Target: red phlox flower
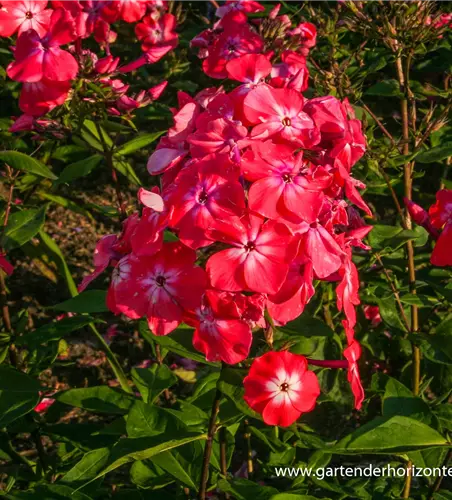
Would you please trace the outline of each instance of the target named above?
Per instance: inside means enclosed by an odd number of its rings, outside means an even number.
[[[276,88],[280,88],[284,87],[291,88],[299,92],[303,92],[308,88],[309,80],[309,72],[307,66],[305,57],[293,51],[285,50],[281,56],[282,62],[273,66],[271,74],[271,85]]]
[[[68,96],[71,85],[70,81],[66,81],[60,82],[47,80],[45,77],[38,82],[24,83],[21,92],[19,100],[19,108],[26,114],[34,116],[41,116],[47,113],[57,106],[63,104]]]
[[[199,129],[188,137],[187,141],[190,145],[190,151],[193,157],[201,157],[213,153],[229,153],[236,162],[240,161],[240,150],[243,146],[242,141],[248,134],[247,129],[238,122],[234,122],[223,118],[218,118],[208,121],[206,126]]]
[[[431,219],[433,226],[437,229],[443,229],[443,227],[452,221],[452,190],[443,189],[436,192],[436,203],[431,206],[429,210],[429,215]]]
[[[149,64],[153,64],[157,62],[168,53],[172,49],[172,45],[156,45],[151,48],[136,60],[129,63],[119,69],[120,72],[125,73],[133,71],[145,65]]]
[[[36,413],[45,413],[48,409],[49,407],[53,405],[56,400],[53,398],[44,397],[41,400],[35,407],[34,410]]]
[[[343,264],[339,271],[340,276],[342,278],[336,289],[337,306],[340,311],[344,310],[344,312],[348,321],[349,328],[353,328],[356,323],[356,312],[355,307],[360,304],[359,293],[359,278],[357,269],[352,260],[352,253],[349,245],[348,247],[343,255]]]
[[[246,13],[252,13],[261,12],[265,11],[265,7],[258,2],[253,0],[226,0],[225,4],[218,8],[217,7],[216,13],[217,17],[223,18],[227,14],[232,11],[237,10]]]
[[[44,77],[49,81],[63,82],[74,79],[78,71],[78,63],[69,52],[60,49],[60,45],[65,45],[75,39],[74,24],[72,17],[68,11],[61,9],[53,11],[48,32],[42,39],[34,29],[22,33],[17,40],[16,48],[14,53],[15,61],[10,64],[7,69],[8,76],[13,80],[25,82],[39,82]]]
[[[430,259],[432,264],[436,266],[452,266],[452,252],[450,251],[452,243],[452,190],[442,189],[436,193],[436,203],[430,207],[429,214],[433,227],[437,229],[442,229]]]
[[[138,256],[149,256],[158,252],[163,247],[164,231],[168,226],[171,211],[160,195],[157,187],[150,191],[140,188],[138,195],[139,200],[144,206],[140,220],[134,229],[131,239],[131,245],[133,253]]]
[[[46,8],[48,0],[16,0],[14,1],[3,1],[0,5],[0,36],[5,37],[10,37],[17,31],[19,35],[32,28],[40,37],[44,37],[49,27],[52,10]]]
[[[268,86],[259,86],[247,94],[244,103],[244,112],[248,121],[255,125],[251,133],[252,138],[264,140],[271,137],[274,141],[287,142],[309,149],[319,142],[320,137],[319,132],[311,118],[303,110],[305,100],[300,93],[292,89],[275,89]]]
[[[303,165],[302,154],[294,156],[292,147],[267,141],[254,144],[251,150],[247,151],[243,157],[242,170],[246,179],[253,182],[249,190],[249,205],[250,209],[274,220],[289,218],[294,215],[309,223],[315,222],[323,203],[324,193],[318,189],[315,183],[309,181],[306,176],[300,175]]]
[[[96,73],[101,74],[108,74],[113,73],[116,69],[120,61],[120,57],[114,57],[110,54],[105,57],[98,60],[95,64],[94,69]]]
[[[316,45],[317,30],[315,25],[308,22],[303,22],[305,23],[300,23],[297,27],[287,33],[291,36],[299,36],[300,48],[298,49],[302,54],[306,56],[309,54],[309,50]]]
[[[334,238],[323,225],[318,222],[314,222],[309,225],[304,226],[299,232],[301,234],[303,230],[305,231],[301,241],[307,256],[312,263],[315,274],[319,279],[323,279],[327,278],[338,270],[342,264],[343,251]]]
[[[215,290],[207,290],[201,306],[195,310],[193,319],[187,317],[187,323],[196,328],[193,337],[193,345],[199,351],[205,354],[207,362],[222,361],[231,365],[239,363],[248,357],[252,340],[252,335],[250,326],[229,308],[228,293]]]
[[[361,347],[359,343],[354,339],[344,351],[344,356],[348,362],[348,380],[351,386],[354,395],[355,401],[355,407],[357,410],[361,409],[365,394],[362,386],[359,372],[358,361],[361,355]]]
[[[364,154],[366,147],[365,137],[362,132],[361,122],[355,118],[353,110],[346,99],[342,102],[332,96],[326,96],[309,100],[305,107],[304,111],[313,119],[320,132],[321,138],[319,147],[328,150],[328,155],[332,158],[336,158],[342,153],[341,160],[348,171]]]
[[[207,236],[213,240],[232,245],[234,247],[216,253],[209,258],[206,267],[212,285],[216,288],[228,291],[241,291],[246,290],[273,294],[278,292],[282,285],[289,269],[289,265],[297,251],[297,245],[290,230],[283,223],[272,221],[264,222],[263,217],[251,214],[240,217],[231,217],[224,221],[217,220],[212,228],[206,231]]]
[[[279,325],[283,325],[297,318],[303,311],[306,305],[314,295],[315,291],[313,285],[314,273],[312,263],[306,255],[302,246],[300,246],[298,254],[290,265],[288,274],[284,283],[278,293],[268,296],[267,308],[271,317]]]
[[[363,189],[366,187],[364,183],[353,178],[349,173],[349,171],[346,167],[347,159],[343,161],[346,156],[344,150],[334,161],[334,180],[337,187],[343,188],[348,199],[358,207],[364,211],[367,215],[372,216],[372,212],[367,204],[365,203],[357,189],[358,188]]]
[[[170,14],[165,14],[156,20],[151,16],[144,17],[141,23],[138,23],[135,27],[135,32],[137,37],[142,43],[142,50],[146,52],[156,46],[169,46],[174,49],[178,43],[178,35],[175,30],[176,26],[176,19],[174,15]]]
[[[0,269],[1,269],[7,274],[11,276],[14,270],[14,266],[6,259],[6,255],[4,252],[0,253]]]
[[[235,58],[245,54],[262,52],[264,45],[263,39],[258,34],[253,31],[247,23],[246,15],[239,11],[235,10],[225,16],[222,21],[223,32],[218,36],[214,38],[213,46],[209,47],[207,58],[203,62],[203,70],[209,77],[220,79],[226,78],[228,74],[226,67],[227,62]]]
[[[81,292],[86,289],[89,284],[107,269],[111,261],[117,258],[118,254],[112,249],[117,240],[117,235],[113,234],[103,236],[98,242],[97,242],[93,258],[93,262],[95,269],[92,273],[84,277],[81,283],[78,287],[78,291]]]
[[[288,426],[295,422],[302,414],[313,410],[320,392],[319,384],[315,373],[309,370],[306,358],[286,351],[277,352],[271,351],[255,359],[252,364],[249,373],[244,380],[245,393],[244,398],[247,404],[254,410],[262,415],[264,422],[268,425]]]
[[[103,9],[103,16],[107,15],[111,19],[115,20],[119,18],[128,23],[135,23],[142,19],[146,12],[148,4],[148,0],[114,0]]]
[[[243,111],[243,103],[246,96],[250,91],[260,85],[265,84],[265,78],[271,73],[272,67],[268,57],[261,54],[246,54],[229,61],[226,65],[226,70],[229,78],[243,83],[229,94],[234,105],[236,118],[247,124],[247,121]]]
[[[177,241],[176,243],[165,243],[160,251],[153,256],[136,258],[132,254],[122,259],[115,270],[106,302],[114,313],[121,312],[132,318],[146,316],[149,327],[155,335],[166,335],[176,328],[182,321],[184,310],[194,310],[200,306],[202,297],[206,287],[206,275],[203,269],[194,265],[197,253]]]
[[[369,305],[364,305],[363,308],[364,314],[367,320],[371,322],[372,327],[377,327],[382,321],[382,319],[380,313],[379,306]]]
[[[122,256],[132,252],[131,238],[139,222],[138,214],[131,214],[123,223],[122,233],[118,236],[113,234],[103,236],[98,242],[94,251],[93,262],[95,268],[94,272],[83,278],[82,282],[78,288],[79,292],[83,291],[91,282],[104,272],[111,262],[119,260]]]
[[[415,223],[425,228],[433,239],[437,240],[440,234],[437,228],[433,226],[429,213],[420,206],[405,197],[404,199],[404,203],[411,217]]]
[[[229,161],[227,155],[212,155],[183,169],[175,179],[168,202],[172,205],[173,209],[171,216],[170,225],[179,230],[179,237],[182,242],[191,248],[195,249],[211,244],[212,240],[206,235],[206,230],[210,228],[216,220],[226,220],[231,216],[241,215],[245,207],[244,191],[242,185],[228,174],[230,171],[228,167]]]
[[[147,170],[152,175],[157,175],[168,171],[178,170],[173,177],[175,177],[182,166],[181,163],[184,158],[189,154],[188,150],[184,148],[184,144],[174,144],[165,137],[160,141],[159,145],[149,158],[147,164]]]

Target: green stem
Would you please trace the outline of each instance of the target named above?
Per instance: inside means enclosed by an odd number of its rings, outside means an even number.
[[[102,336],[94,325],[95,324],[89,324],[90,328],[97,338],[100,343],[105,354],[116,377],[119,382],[122,389],[123,390],[128,393],[133,394],[133,390],[129,385],[127,378],[122,368],[115,355],[110,348]]]
[[[211,413],[208,426],[207,438],[205,446],[201,474],[198,498],[201,500],[205,500],[207,491],[207,485],[209,473],[209,468],[211,456],[214,437],[217,430],[217,426],[216,422],[219,411],[222,395],[217,382],[217,387],[212,405]],[[222,363],[222,371],[224,366]]]

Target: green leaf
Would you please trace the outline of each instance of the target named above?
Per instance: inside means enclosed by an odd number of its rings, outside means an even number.
[[[166,451],[159,454],[152,458],[152,462],[156,465],[164,470],[183,484],[197,491],[198,489],[198,484],[194,482],[191,476],[187,471],[181,464],[181,460],[175,457],[171,451]],[[198,442],[194,442],[193,444],[200,443]]]
[[[97,475],[95,479],[103,476],[123,465],[130,462],[140,460],[147,460],[161,453],[184,445],[195,441],[208,439],[206,434],[198,434],[187,432],[186,435],[177,439],[170,439],[170,436],[163,434],[156,436],[140,438],[129,438],[120,440],[112,449],[110,457],[110,463],[102,472]]]
[[[91,213],[77,203],[66,198],[61,196],[54,195],[41,191],[37,193],[40,197],[52,202],[56,203],[62,206],[67,209],[79,214],[87,218],[91,221],[95,221]]]
[[[30,491],[17,492],[12,496],[6,497],[15,500],[70,500],[91,500],[91,497],[83,493],[74,490],[68,486],[57,484],[38,484]]]
[[[47,204],[38,209],[28,209],[13,213],[9,218],[3,237],[3,247],[8,251],[23,245],[37,234],[44,224],[45,220],[45,215],[47,208]]]
[[[77,317],[65,318],[61,320],[50,323],[39,328],[32,332],[17,338],[15,342],[18,345],[26,345],[33,349],[46,342],[59,340],[66,335],[72,332],[80,329],[94,321],[90,316]]]
[[[217,385],[221,392],[227,396],[235,405],[240,411],[246,415],[262,420],[261,415],[251,409],[245,402],[243,396],[244,396],[243,379],[246,371],[233,368],[222,368],[221,375]]]
[[[425,229],[419,226],[411,230],[405,230],[398,226],[381,225],[377,224],[373,228],[368,237],[369,243],[372,247],[373,250],[380,250],[385,248],[389,248],[393,250],[396,250],[402,246],[408,241],[415,240],[415,246],[424,246],[428,239],[428,234]]]
[[[39,392],[41,389],[39,382],[25,374],[7,366],[1,364],[0,369],[0,428],[2,428],[18,418],[32,411],[39,401]]]
[[[48,167],[41,162],[23,153],[16,151],[0,151],[0,160],[6,163],[14,169],[27,172],[35,175],[54,180],[57,178]]]
[[[77,487],[80,484],[92,479],[106,466],[110,453],[110,448],[101,448],[87,452],[83,457],[73,468],[69,470],[61,480],[64,483],[75,483]]]
[[[165,431],[169,420],[171,417],[160,408],[154,405],[148,404],[141,401],[136,401],[133,405],[128,416],[127,423],[127,433],[130,438],[136,438],[153,436],[161,434]]]
[[[339,454],[393,454],[444,446],[448,445],[448,441],[435,430],[425,424],[411,418],[404,416],[395,415],[390,417],[378,417],[364,425],[339,441],[337,444],[327,450],[332,453]]]
[[[246,479],[235,479],[230,482],[224,479],[220,479],[217,484],[218,488],[223,492],[231,494],[237,500],[269,500],[278,494],[278,490],[272,487],[259,485],[259,484]]]
[[[95,154],[83,160],[78,161],[69,165],[67,165],[61,173],[57,182],[57,184],[66,183],[78,178],[83,177],[89,174],[95,168],[96,168],[103,159],[103,155]]]
[[[277,329],[289,335],[308,337],[334,337],[334,332],[324,322],[316,318],[311,317],[304,313],[295,320],[288,323],[283,327]]]
[[[400,90],[399,84],[394,78],[389,80],[385,80],[378,83],[370,87],[365,93],[365,95],[381,96],[388,97],[395,97],[402,98],[403,94]]]
[[[417,155],[416,160],[418,163],[422,163],[426,164],[430,163],[439,162],[451,156],[452,156],[452,142],[448,142],[432,148]]]
[[[178,380],[176,376],[167,365],[163,364],[162,365],[154,364],[149,369],[135,368],[132,371],[132,377],[145,403],[151,403],[166,389],[177,383]]]
[[[182,357],[188,358],[204,364],[207,364],[213,366],[219,366],[219,363],[215,363],[207,362],[204,355],[201,354],[193,348],[192,341],[194,329],[188,328],[179,328],[172,332],[171,335],[165,336],[157,336],[151,333],[145,321],[141,321],[139,325],[139,331],[143,338],[151,344],[156,343],[168,350]]]
[[[125,156],[143,148],[152,143],[162,135],[165,131],[160,131],[155,133],[143,134],[129,141],[122,145],[116,150],[115,154]]]
[[[113,159],[113,167],[119,172],[123,175],[133,184],[140,186],[143,184],[135,172],[131,164],[125,160],[115,157]]]
[[[423,421],[427,423],[430,420],[431,416],[430,408],[420,397],[414,396],[410,390],[400,382],[393,378],[389,378],[388,382],[387,382],[383,399],[383,416],[388,417],[396,415],[407,416]]]
[[[85,120],[81,132],[82,138],[92,147],[97,150],[103,152],[104,150],[103,146],[102,141],[106,144],[107,147],[111,148],[113,144],[111,139],[102,127],[99,125],[102,135],[102,139],[99,133],[96,124],[90,120]]]
[[[440,423],[442,427],[446,430],[450,432],[452,431],[452,404],[444,403],[439,405],[439,406],[435,408],[434,412]]]
[[[95,386],[95,387],[71,389],[57,394],[53,397],[60,402],[72,406],[82,408],[89,411],[102,413],[119,414],[119,415],[126,414],[134,404],[135,398],[125,393],[106,386]]]
[[[46,251],[51,257],[56,264],[60,275],[64,277],[67,286],[70,294],[74,296],[78,294],[77,287],[71,274],[69,268],[63,255],[58,245],[55,240],[42,230],[40,230],[39,233],[42,242],[46,249]]]
[[[270,500],[319,500],[319,497],[314,497],[310,495],[306,495],[289,493],[280,493],[271,497]],[[329,499],[325,499],[322,496],[323,500],[327,500]]]
[[[106,312],[109,310],[106,304],[106,296],[107,292],[103,290],[87,290],[70,299],[54,306],[51,308],[60,311],[79,313],[95,313]]]

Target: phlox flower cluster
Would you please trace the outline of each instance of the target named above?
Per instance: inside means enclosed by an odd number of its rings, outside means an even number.
[[[429,208],[428,212],[418,205],[409,200],[405,199],[405,204],[409,212],[415,223],[424,227],[436,242],[435,246],[430,259],[432,265],[443,267],[448,266],[452,266],[452,257],[451,253],[452,243],[452,190],[446,189],[441,189],[436,194],[436,202]]]
[[[306,52],[315,42],[315,28],[311,25],[292,28],[289,18],[278,18],[276,8],[268,18],[251,23],[246,15],[264,10],[260,3],[228,2],[219,9],[220,21],[192,41],[202,52],[204,71],[214,78],[227,78],[237,85],[228,92],[223,86],[204,89],[194,96],[179,91],[177,108],[173,109],[173,124],[148,160],[147,169],[158,185],[149,190],[140,189],[141,214],[133,213],[123,223],[122,234],[104,236],[98,243],[94,258],[95,272],[83,280],[81,291],[110,265],[114,267],[108,294],[108,307],[115,313],[134,319],[145,317],[154,335],[168,335],[183,322],[194,327],[193,346],[210,360],[235,365],[249,357],[253,331],[271,326],[282,326],[300,316],[315,293],[315,281],[335,282],[338,310],[343,311],[347,345],[344,351],[345,361],[334,361],[331,365],[346,368],[358,409],[364,398],[357,365],[362,350],[354,335],[359,286],[358,271],[352,259],[353,248],[369,249],[362,241],[371,229],[358,213],[372,214],[358,191],[365,186],[351,175],[353,168],[367,149],[361,125],[348,101],[329,96],[307,98],[302,94],[308,84]],[[313,409],[320,391],[316,375],[308,369],[308,360],[298,354],[271,351],[255,359],[245,380],[245,401],[271,425],[290,425],[303,413]],[[263,25],[297,43],[297,51],[272,41],[274,51],[269,49]]]
[[[167,12],[167,3],[160,0],[66,0],[3,0],[0,4],[0,36],[9,37],[16,34],[17,38],[13,51],[14,59],[7,68],[7,74],[13,80],[23,83],[19,100],[19,107],[24,114],[13,124],[12,131],[40,129],[53,125],[51,121],[39,118],[61,105],[70,97],[71,86],[75,80],[91,81],[111,90],[107,109],[111,114],[120,115],[146,105],[158,98],[166,86],[166,82],[134,96],[126,95],[129,88],[118,76],[146,64],[156,62],[177,45],[179,37],[175,31],[176,18]],[[116,41],[117,35],[112,26],[119,21],[135,24],[135,34],[142,44],[143,54],[139,59],[120,67],[120,59],[112,54],[111,45]],[[104,52],[104,57],[100,58],[95,53],[83,48],[83,41],[92,35]]]

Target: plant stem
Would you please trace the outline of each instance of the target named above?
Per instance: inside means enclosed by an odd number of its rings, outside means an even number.
[[[254,473],[254,468],[252,452],[251,441],[251,435],[249,429],[249,424],[248,420],[245,420],[244,423],[245,428],[244,437],[246,441],[247,449],[247,467],[248,479],[251,479]]]
[[[406,316],[405,311],[403,305],[400,300],[400,295],[389,274],[383,263],[383,262],[379,254],[375,254],[377,260],[381,266],[389,285],[390,285],[392,291],[395,299],[400,311],[403,320],[408,331],[410,331],[410,325]]]
[[[124,372],[114,353],[113,353],[108,345],[100,333],[92,323],[88,325],[97,338],[101,345],[103,350],[104,351],[114,373],[122,389],[129,394],[133,394],[133,390],[129,385],[128,381]]]
[[[209,467],[212,450],[213,442],[216,430],[216,421],[219,411],[222,394],[218,387],[217,387],[212,405],[211,413],[209,421],[207,437],[204,452],[202,468],[198,498],[201,500],[205,500],[206,496],[209,471]]]
[[[227,433],[226,427],[221,427],[219,431],[220,455],[220,470],[222,475],[226,478],[227,476],[227,436],[226,431]],[[226,493],[223,493],[222,497],[225,500],[229,500],[230,496]]]
[[[436,479],[433,485],[430,493],[428,497],[428,500],[433,500],[434,495],[440,488],[444,475],[439,475]],[[448,464],[452,457],[452,451],[450,448],[443,463],[444,468],[445,466],[446,468]]]
[[[2,444],[1,449],[16,463],[25,465],[32,470],[33,474],[35,473],[36,464],[32,461],[29,460],[24,456],[16,452],[16,451],[12,445],[8,435],[4,430],[0,433],[4,435],[4,439],[2,439]]]
[[[95,124],[103,149],[104,153],[104,157],[107,164],[111,171],[112,177],[114,183],[117,199],[118,208],[122,219],[124,219],[127,215],[120,187],[118,176],[113,164],[113,156],[112,149],[108,147],[105,141],[102,130],[98,122],[96,120]]]
[[[409,155],[410,151],[410,122],[408,108],[408,98],[409,94],[408,83],[408,79],[404,76],[409,74],[409,68],[411,61],[411,57],[407,57],[407,64],[405,73],[404,74],[401,54],[399,50],[396,59],[396,66],[400,89],[404,96],[401,100],[402,129],[403,145],[403,155]],[[412,377],[412,391],[415,396],[419,395],[420,377],[420,348],[412,343],[412,362],[413,366]],[[407,247],[409,285],[411,294],[416,295],[416,280],[413,242],[408,240]],[[404,166],[404,192],[405,196],[408,200],[412,200],[412,175],[414,168],[414,163],[407,162]],[[411,333],[417,332],[418,328],[418,308],[414,303],[411,307]],[[409,498],[412,478],[410,472],[412,463],[410,460],[407,465],[408,473],[403,494],[403,498]],[[406,229],[412,229],[412,223],[409,212],[407,210],[405,219]]]

